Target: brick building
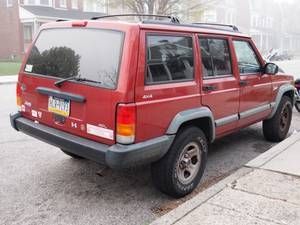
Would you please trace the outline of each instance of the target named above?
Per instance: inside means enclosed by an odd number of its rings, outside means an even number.
[[[58,19],[88,19],[95,16],[103,15],[105,11],[105,8],[98,4],[95,4],[95,1],[83,0],[0,0],[0,36],[1,40],[0,49],[0,59],[7,59],[21,56],[27,48],[40,26],[44,23],[54,21]]]
[[[0,41],[1,39],[0,48],[0,59],[3,58],[9,58],[15,56],[13,55],[18,56],[23,50],[21,46],[22,46],[22,31],[19,18],[19,11],[18,0],[0,0]]]

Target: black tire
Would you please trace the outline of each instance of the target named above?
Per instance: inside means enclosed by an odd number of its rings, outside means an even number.
[[[295,103],[295,107],[298,112],[300,112],[300,102],[298,101]]]
[[[62,149],[60,150],[65,153],[67,155],[75,159],[84,159],[84,158],[80,156],[69,152]]]
[[[196,188],[200,181],[205,169],[207,158],[208,145],[206,137],[202,131],[202,130],[196,127],[187,127],[179,132],[176,137],[172,145],[167,153],[163,158],[156,162],[151,165],[151,174],[154,185],[162,192],[176,198],[182,197],[192,192]],[[191,151],[195,152],[199,151],[199,155],[190,156],[193,154],[188,149],[192,147]],[[190,178],[188,175],[187,168],[193,168],[194,172],[190,172]],[[185,182],[181,181],[186,178]],[[184,167],[187,167],[185,171]],[[187,154],[189,156],[186,158]]]
[[[292,100],[287,96],[283,96],[275,114],[272,118],[267,120],[263,121],[263,133],[265,137],[268,141],[277,142],[279,142],[285,139],[288,133],[290,127],[292,116]]]

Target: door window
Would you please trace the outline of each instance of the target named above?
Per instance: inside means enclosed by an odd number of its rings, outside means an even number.
[[[240,74],[246,74],[257,73],[261,71],[261,66],[258,59],[256,54],[252,47],[248,41],[233,41],[237,58]]]
[[[147,35],[147,65],[146,84],[174,82],[193,79],[194,68],[193,49],[192,37],[182,36],[151,35]]]
[[[229,48],[228,41],[224,39],[210,38],[201,38],[203,37],[199,38],[202,60],[202,69],[203,77],[206,78],[211,78],[221,76],[232,75],[232,70],[230,53]]]

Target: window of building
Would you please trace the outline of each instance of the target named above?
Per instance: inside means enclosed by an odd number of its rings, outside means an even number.
[[[24,4],[27,5],[36,5],[36,3],[37,5],[36,0],[24,0]]]
[[[210,77],[221,76],[232,75],[232,69],[231,60],[228,41],[223,39],[205,38],[199,38],[202,60],[202,69],[203,77],[209,78]]]
[[[12,7],[13,5],[13,0],[7,0],[6,3],[7,7]]]
[[[171,82],[175,82],[193,79],[194,70],[193,45],[191,37],[183,36],[166,36],[149,35],[147,38],[147,63],[146,84],[161,83]]]
[[[40,5],[50,6],[50,0],[40,0]]]
[[[74,9],[78,9],[78,0],[72,0],[72,8]]]
[[[243,74],[256,73],[261,71],[261,66],[257,57],[257,56],[250,43],[246,41],[233,41],[237,58],[238,62],[239,70],[241,74]]]
[[[84,1],[83,3],[83,7],[84,11],[95,12],[105,12],[107,11],[106,4],[106,0],[100,0],[96,1]]]
[[[48,6],[52,6],[52,0],[24,0],[24,4],[27,5],[35,5]]]
[[[217,21],[217,14],[216,10],[205,10],[203,16],[203,18],[204,22],[211,23],[213,23]]]
[[[60,2],[60,7],[65,8],[67,7],[67,3],[66,0],[60,0],[59,4]]]
[[[23,29],[24,35],[24,42],[27,43],[31,42],[32,40],[33,30],[32,32],[33,28],[32,30],[32,25],[24,25]]]

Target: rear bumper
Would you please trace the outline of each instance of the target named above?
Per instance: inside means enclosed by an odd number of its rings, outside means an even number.
[[[69,152],[108,166],[115,169],[131,167],[136,165],[147,164],[159,160],[168,150],[174,139],[174,135],[166,135],[143,142],[137,143],[138,144],[125,145],[117,144],[110,146],[73,135],[60,130],[43,125],[22,117],[20,113],[10,114],[11,126],[15,129],[31,136]]]

